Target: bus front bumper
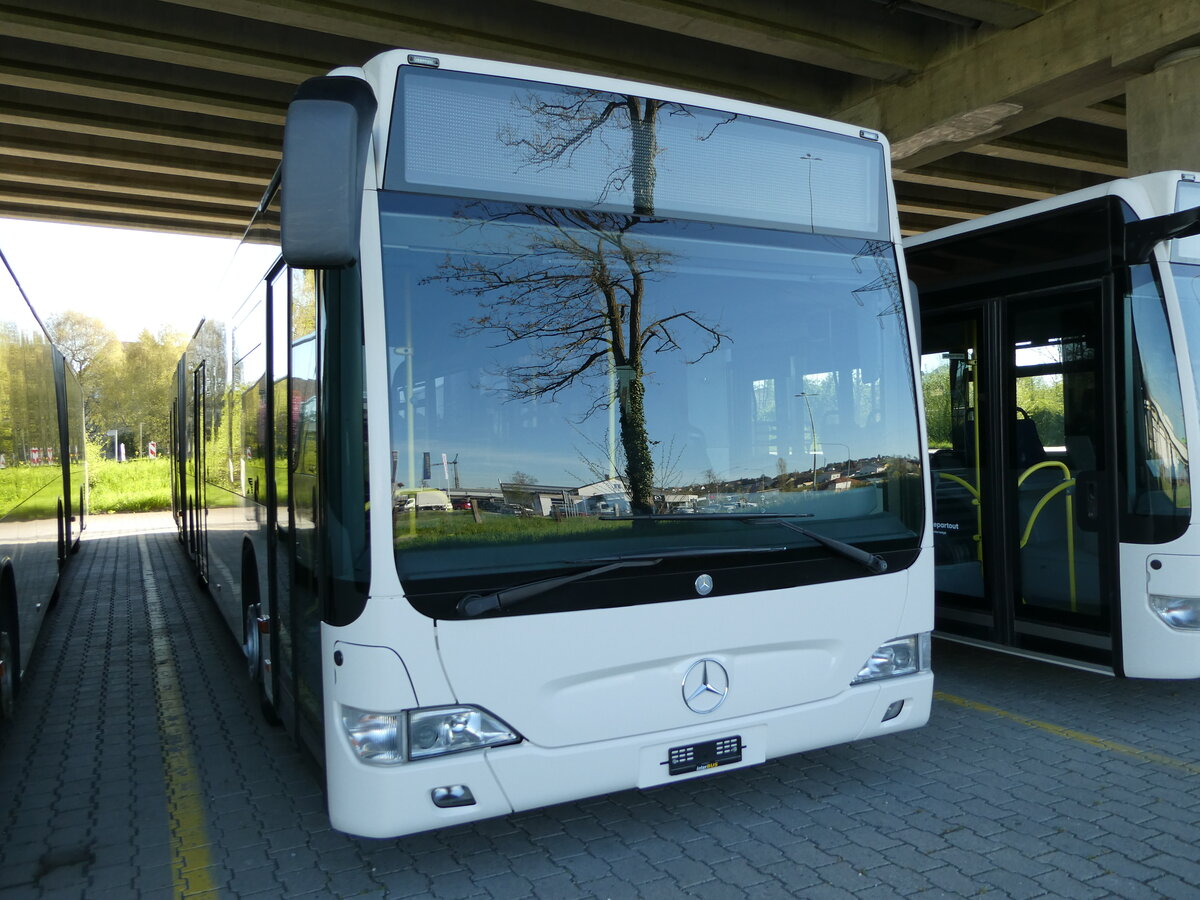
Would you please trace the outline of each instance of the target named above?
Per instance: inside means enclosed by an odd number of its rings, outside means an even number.
[[[754,765],[769,759],[916,728],[928,722],[932,696],[933,674],[926,672],[853,687],[827,700],[649,734],[564,747],[543,747],[530,742],[387,766],[360,763],[337,730],[327,729],[326,761],[330,818],[335,829],[366,837],[396,837],[633,788],[650,788]],[[470,797],[471,803],[445,805],[448,798]]]

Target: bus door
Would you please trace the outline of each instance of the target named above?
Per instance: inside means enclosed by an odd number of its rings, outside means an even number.
[[[193,423],[192,446],[193,451],[192,466],[192,483],[193,546],[199,578],[205,584],[208,580],[208,561],[207,546],[205,472],[206,460],[206,407],[205,400],[206,380],[205,361],[201,361],[194,371],[192,389]]]
[[[1022,648],[1109,666],[1114,664],[1112,620],[1117,579],[1117,513],[1113,486],[1115,446],[1115,382],[1111,376],[1115,354],[1106,323],[1106,284],[1099,283],[1005,298],[1000,319],[1005,325],[1004,359],[999,360],[1005,387],[996,430],[1003,443],[1006,502],[1003,511],[1003,556],[996,562],[1004,568],[1006,642]]]
[[[1117,559],[1115,497],[1112,483],[1114,389],[1102,365],[1108,352],[1104,285],[1099,283],[1062,290],[991,299],[967,309],[923,316],[922,364],[932,480],[938,628],[941,632],[1102,665],[1112,665],[1112,615]]]
[[[981,343],[984,333],[983,311],[977,309],[945,315],[922,314],[922,375],[930,456],[936,583],[938,595],[938,629],[990,641],[995,637],[991,594],[986,590],[983,534],[985,503],[990,502],[992,461],[981,416],[986,410],[991,375],[981,364]]]

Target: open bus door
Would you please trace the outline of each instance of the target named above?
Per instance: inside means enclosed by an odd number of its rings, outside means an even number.
[[[1114,464],[1116,432],[1115,389],[1106,360],[1112,358],[1108,281],[985,300],[966,309],[924,316],[923,363],[929,419],[939,631],[1101,666],[1118,666],[1115,621],[1118,547]]]

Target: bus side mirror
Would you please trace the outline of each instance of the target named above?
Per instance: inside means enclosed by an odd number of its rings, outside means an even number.
[[[293,268],[334,268],[348,266],[357,259],[366,160],[377,103],[369,84],[358,78],[346,76],[322,76],[303,82],[289,106],[285,125],[281,180],[281,242],[283,259]]]
[[[1145,263],[1149,261],[1157,244],[1165,240],[1194,236],[1200,233],[1200,206],[1144,220],[1132,222],[1125,225],[1123,254],[1126,265],[1135,265]]]

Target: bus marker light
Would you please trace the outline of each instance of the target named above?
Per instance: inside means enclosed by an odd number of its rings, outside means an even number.
[[[434,805],[440,808],[451,808],[476,805],[476,801],[469,787],[465,785],[458,784],[434,788],[431,792],[431,797]]]
[[[439,58],[432,56],[409,54],[407,58],[407,62],[412,65],[436,68],[440,67],[440,62]]]
[[[1161,620],[1169,626],[1176,629],[1193,631],[1200,630],[1200,598],[1157,595],[1150,595],[1149,600],[1151,607]]]
[[[400,740],[400,723],[402,712],[381,713],[344,706],[342,710],[342,724],[354,752],[360,761],[374,765],[396,765],[404,761]]]

